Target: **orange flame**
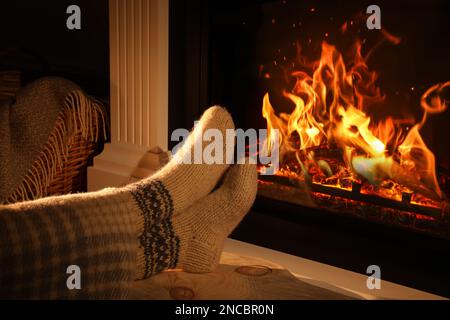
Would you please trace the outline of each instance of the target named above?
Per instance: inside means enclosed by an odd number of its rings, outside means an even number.
[[[407,131],[401,127],[390,117],[376,124],[368,115],[368,110],[375,104],[383,102],[385,98],[376,84],[377,74],[369,69],[361,52],[361,45],[358,41],[354,48],[352,60],[346,65],[343,57],[333,45],[323,42],[320,59],[314,63],[311,72],[296,71],[291,74],[296,81],[291,91],[282,93],[295,107],[291,114],[282,113],[277,115],[270,102],[268,93],[264,96],[262,113],[267,122],[268,134],[274,129],[278,129],[280,134],[280,159],[283,165],[283,159],[296,159],[304,174],[309,174],[302,169],[311,168],[311,158],[316,166],[312,170],[317,174],[327,176],[326,181],[331,181],[330,176],[341,177],[343,170],[347,172],[344,176],[348,179],[364,180],[375,186],[387,179],[397,185],[395,189],[400,191],[392,196],[397,199],[401,199],[401,191],[416,192],[434,199],[442,198],[443,194],[437,182],[434,155],[426,146],[420,134],[420,129],[426,121],[427,115],[444,111],[448,103],[441,98],[442,89],[450,86],[450,82],[431,87],[422,97],[421,103],[424,113],[422,121]],[[325,147],[329,150],[341,150],[342,165],[332,167],[323,159],[315,159],[314,149]]]

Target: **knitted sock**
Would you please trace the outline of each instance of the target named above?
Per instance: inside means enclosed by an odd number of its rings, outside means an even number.
[[[176,212],[180,212],[212,191],[219,179],[230,165],[224,164],[216,164],[216,163],[205,165],[202,160],[202,164],[194,164],[195,145],[200,146],[202,151],[210,142],[203,139],[204,132],[209,129],[219,130],[224,138],[228,129],[234,130],[234,124],[230,114],[223,108],[216,106],[206,110],[197,124],[181,148],[176,154],[171,161],[155,174],[150,177],[130,186],[128,188],[145,207],[145,201],[141,197],[151,198],[152,190],[157,189],[159,194],[162,188],[170,194],[172,201],[171,205]],[[233,149],[234,145],[233,142],[227,145],[223,144],[222,154],[225,155],[227,147]],[[182,161],[186,159],[191,161],[187,164]],[[167,210],[167,207],[162,207],[161,210]],[[152,206],[156,205],[152,202]]]
[[[114,299],[125,298],[136,273],[136,254],[138,246],[137,235],[137,212],[135,202],[130,194],[111,187],[97,192],[45,198],[0,207],[0,299]],[[71,265],[79,268],[81,289],[69,289],[67,282],[70,275],[66,272]]]
[[[255,199],[257,188],[257,173],[255,165],[247,164],[231,166],[222,185],[212,193],[196,203],[183,213],[172,218],[175,232],[180,237],[180,252],[177,267],[189,272],[199,273],[212,271],[217,267],[225,240],[249,210]]]
[[[173,214],[182,212],[198,200],[208,195],[217,184],[220,178],[230,165],[224,164],[194,164],[195,146],[200,146],[202,151],[209,142],[203,140],[203,133],[209,129],[218,129],[225,138],[227,129],[234,129],[234,125],[231,117],[225,109],[216,106],[207,109],[184,144],[171,161],[158,172],[151,177],[126,187],[123,190],[132,194],[137,206],[139,247],[138,254],[138,270],[135,279],[143,279],[169,268],[174,268],[177,264],[180,244],[180,240],[173,227],[172,222]],[[222,154],[226,155],[226,149],[235,146],[223,144]],[[190,160],[190,164],[182,163],[186,159]]]
[[[244,166],[231,170],[223,186],[206,197],[227,167],[226,165],[185,165],[178,162],[171,162],[153,177],[123,188],[112,188],[92,193],[53,197],[0,207],[0,298],[125,298],[133,279],[145,278],[168,268],[182,267],[190,271],[210,271],[216,263],[223,241],[230,231],[240,220],[253,199],[256,186],[254,168]],[[223,130],[232,125],[231,118],[223,109],[215,107],[207,111],[194,132],[211,127]],[[81,271],[81,289],[69,290],[65,282],[69,276],[66,271],[70,265],[77,265]],[[201,197],[199,204],[185,210]],[[193,146],[186,144],[182,152]],[[175,208],[178,214],[173,215]]]

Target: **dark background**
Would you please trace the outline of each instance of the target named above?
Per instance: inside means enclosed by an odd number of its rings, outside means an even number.
[[[102,98],[109,98],[109,47],[108,0],[41,0],[37,1],[27,0],[6,0],[0,2],[0,70],[18,69],[22,71],[23,85],[41,76],[63,76],[77,83],[89,93]],[[67,7],[73,4],[80,6],[81,10],[81,30],[67,30],[66,21],[69,16],[66,12]]]

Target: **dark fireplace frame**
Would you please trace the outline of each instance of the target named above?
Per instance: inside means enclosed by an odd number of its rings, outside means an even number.
[[[369,265],[375,264],[381,267],[382,279],[444,296],[450,297],[450,241],[393,227],[367,221],[346,215],[333,213],[323,210],[301,207],[295,205],[258,196],[252,210],[233,233],[232,238],[244,241],[356,272],[364,274]],[[210,2],[206,0],[170,0],[169,77],[169,135],[175,128],[191,128],[194,121],[211,102],[209,94],[209,14]],[[169,140],[169,147],[174,144]],[[259,3],[264,1],[252,0]]]

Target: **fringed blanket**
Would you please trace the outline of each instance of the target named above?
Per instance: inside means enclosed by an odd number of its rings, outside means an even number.
[[[26,199],[37,198],[45,195],[47,184],[53,179],[57,168],[61,168],[68,153],[68,143],[73,136],[80,133],[87,141],[97,141],[99,137],[99,128],[103,128],[103,135],[106,136],[104,111],[100,102],[86,96],[78,86],[71,82],[62,78],[51,77],[38,80],[20,90],[14,100],[0,102],[0,203],[13,202],[18,199]],[[34,190],[34,194],[30,194],[30,190]]]

